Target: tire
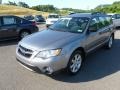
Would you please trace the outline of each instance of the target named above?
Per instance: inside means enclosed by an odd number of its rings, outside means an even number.
[[[49,25],[46,25],[47,28],[49,28]]]
[[[31,34],[29,33],[31,32],[25,31],[20,32],[20,36],[19,34],[20,39],[21,39]]]
[[[77,50],[74,52],[73,53],[70,58],[67,68],[67,72],[72,75],[75,75],[80,71],[82,64],[83,59],[82,52],[78,50]]]
[[[111,35],[107,44],[106,43],[106,48],[109,49],[111,49],[113,45],[114,37],[115,36]]]

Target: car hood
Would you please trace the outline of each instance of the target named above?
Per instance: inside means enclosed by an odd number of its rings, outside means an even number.
[[[34,49],[35,50],[40,50],[53,49],[60,48],[74,38],[74,39],[80,35],[78,34],[68,32],[64,32],[49,30],[43,30],[45,31],[38,32],[27,37],[23,39],[20,43],[22,45],[29,48],[29,47]]]

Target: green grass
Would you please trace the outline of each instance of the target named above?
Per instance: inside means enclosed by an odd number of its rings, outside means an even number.
[[[0,5],[0,14],[14,15],[20,16],[27,15],[39,15],[40,14],[46,17],[49,13],[45,12],[38,11],[26,8],[18,7],[19,6],[5,5]]]

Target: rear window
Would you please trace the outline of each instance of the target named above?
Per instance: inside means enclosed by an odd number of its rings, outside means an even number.
[[[57,15],[49,15],[48,18],[59,18],[59,16]]]
[[[33,20],[35,18],[32,16],[24,16],[25,19],[29,20]]]

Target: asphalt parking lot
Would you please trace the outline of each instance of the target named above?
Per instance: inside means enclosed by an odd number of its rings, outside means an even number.
[[[60,72],[53,76],[47,76],[39,73],[33,72],[30,71],[21,66],[16,60],[15,56],[15,52],[16,46],[18,41],[15,40],[9,41],[0,42],[0,90],[120,90],[120,33],[119,29],[116,33],[115,38],[114,45],[112,49],[110,50],[106,50],[103,48],[102,48],[91,54],[87,56],[82,68],[78,75],[74,76],[70,76],[65,73],[64,71],[62,72]]]

